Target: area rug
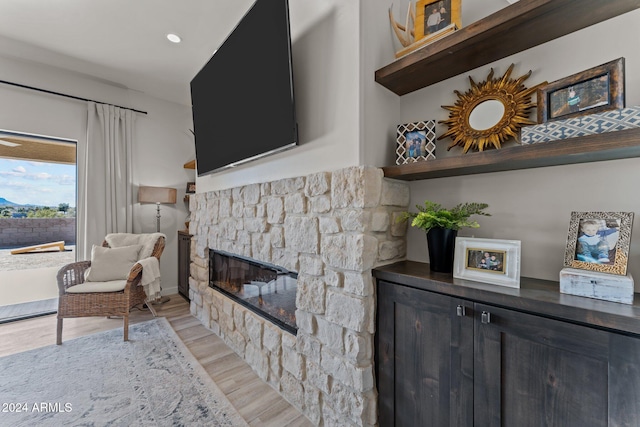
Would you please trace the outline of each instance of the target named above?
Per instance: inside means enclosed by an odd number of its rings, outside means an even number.
[[[54,345],[0,358],[0,425],[23,426],[219,426],[248,426],[202,367],[184,345],[165,318],[157,318],[151,321],[130,325],[129,342],[122,341],[122,328],[66,341],[60,346]]]

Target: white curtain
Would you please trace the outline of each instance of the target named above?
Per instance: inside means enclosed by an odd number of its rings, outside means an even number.
[[[88,102],[87,144],[83,154],[85,167],[79,168],[78,175],[78,199],[77,222],[78,229],[77,256],[79,260],[90,258],[92,244],[101,244],[106,234],[118,232],[132,232],[132,218],[133,200],[131,155],[135,129],[135,112],[109,105]]]

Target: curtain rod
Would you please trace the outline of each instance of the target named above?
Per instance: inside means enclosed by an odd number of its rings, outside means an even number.
[[[34,87],[21,84],[0,80],[0,83],[14,86],[46,93],[60,96],[82,101],[95,102],[100,104],[104,104],[109,105],[142,114],[149,114],[146,112],[135,109],[107,103],[79,97],[62,93],[52,91],[44,89]]]

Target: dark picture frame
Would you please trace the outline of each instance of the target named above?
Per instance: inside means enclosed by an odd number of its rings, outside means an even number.
[[[564,266],[567,267],[621,275],[626,275],[628,262],[633,216],[633,212],[572,212],[565,252]]]
[[[625,97],[624,58],[617,59],[556,81],[539,88],[537,92],[537,105],[538,123],[587,115],[615,109],[625,108]]]
[[[185,194],[195,194],[196,192],[196,183],[194,182],[188,182],[186,186]]]

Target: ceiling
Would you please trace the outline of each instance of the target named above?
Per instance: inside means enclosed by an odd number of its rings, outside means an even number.
[[[67,142],[60,140],[57,141],[50,138],[42,138],[22,136],[5,136],[0,133],[0,158],[34,160],[51,163],[76,164],[76,146],[75,142]]]
[[[189,82],[208,60],[252,4],[254,0],[184,0],[180,1],[158,0],[0,0],[0,56],[12,57],[47,64],[81,73],[104,82],[138,91],[163,99],[190,106]],[[168,33],[179,34],[183,43],[174,44],[165,39]]]

